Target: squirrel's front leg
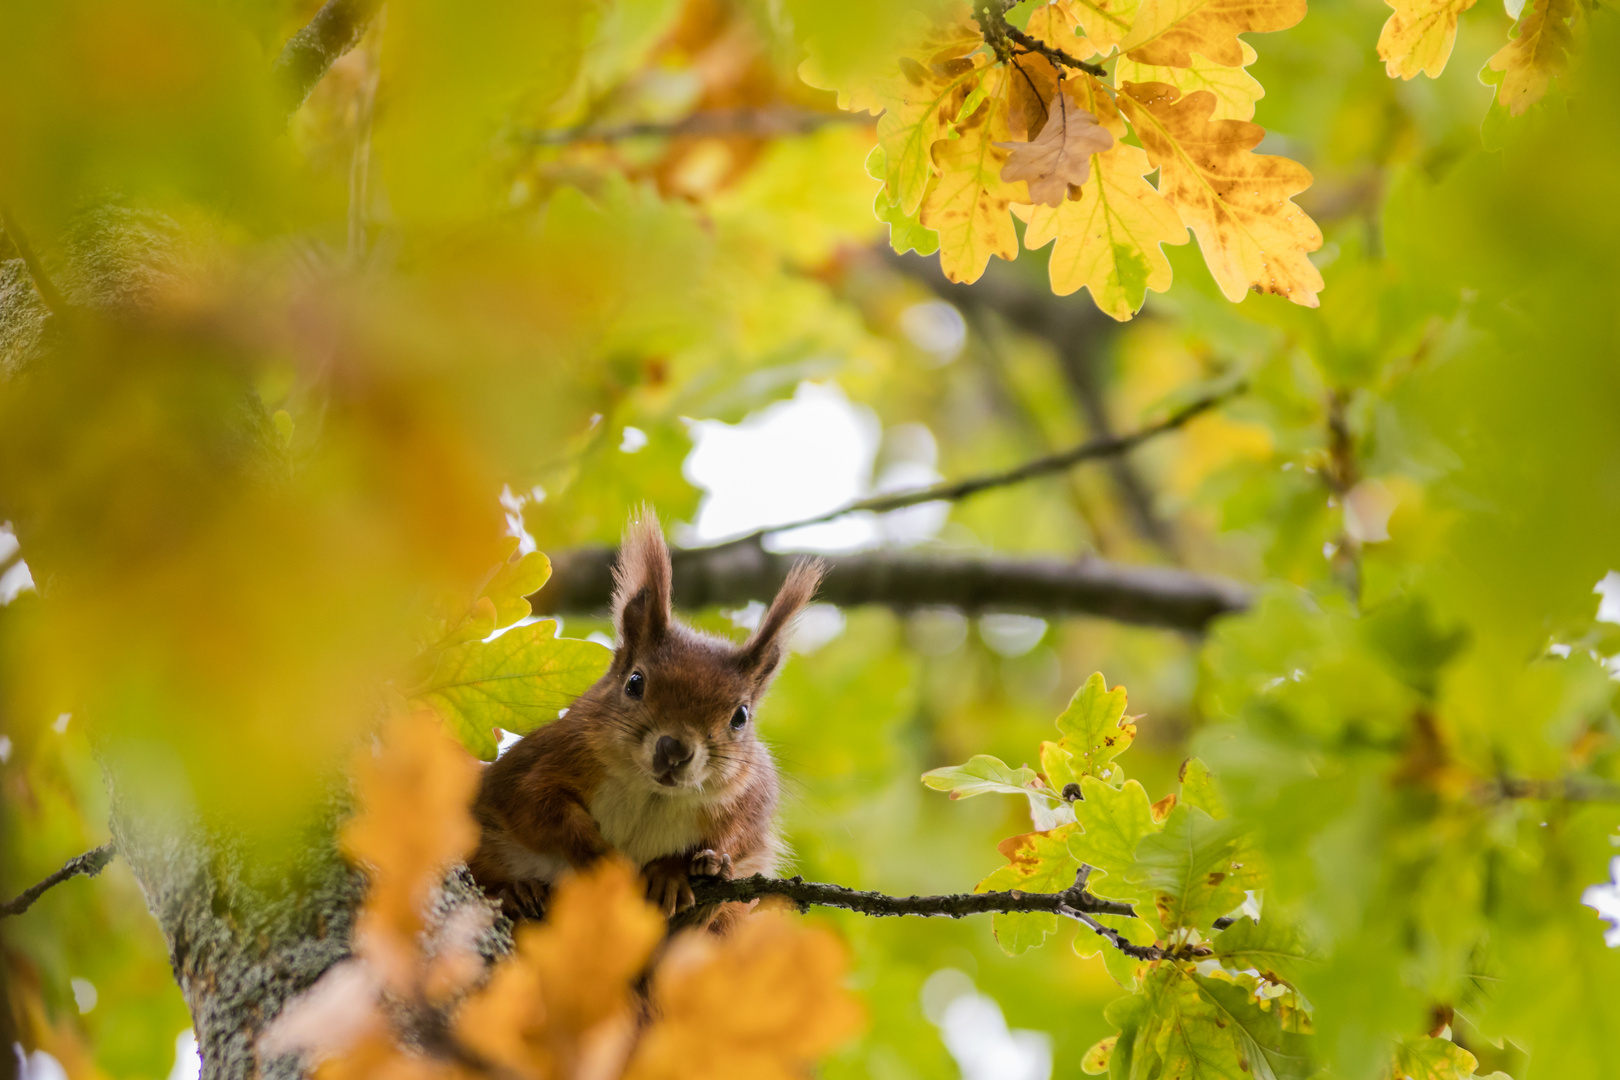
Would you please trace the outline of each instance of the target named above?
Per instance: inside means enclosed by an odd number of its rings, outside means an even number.
[[[585,869],[612,850],[583,800],[571,792],[558,792],[525,804],[520,811],[508,817],[509,836],[538,855],[559,857],[574,869]]]
[[[693,906],[695,899],[690,882],[691,877],[720,877],[730,879],[732,872],[731,855],[707,848],[664,857],[650,861],[643,870],[647,881],[647,896],[652,903],[663,910],[666,918]]]

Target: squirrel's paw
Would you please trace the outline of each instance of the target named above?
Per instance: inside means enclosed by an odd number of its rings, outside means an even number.
[[[647,898],[654,906],[659,907],[667,918],[693,905],[695,901],[689,882],[688,860],[680,856],[667,856],[648,863],[644,869],[647,885]]]
[[[691,876],[702,877],[717,877],[727,880],[733,878],[733,866],[731,856],[727,853],[706,849],[692,855],[689,872]]]

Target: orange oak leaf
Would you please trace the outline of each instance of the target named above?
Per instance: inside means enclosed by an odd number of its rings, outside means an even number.
[[[1160,168],[1159,191],[1197,235],[1206,263],[1228,300],[1240,301],[1249,289],[1281,295],[1303,306],[1316,307],[1323,277],[1306,255],[1323,244],[1320,229],[1290,198],[1311,185],[1312,176],[1304,166],[1285,158],[1252,154],[1265,129],[1243,120],[1210,120],[1217,98],[1206,90],[1184,95],[1166,84],[1126,84],[1118,99],[1154,165]]]
[[[849,961],[841,941],[826,928],[802,925],[781,912],[764,912],[750,917],[732,934],[720,941],[706,934],[688,933],[677,939],[655,975],[653,998],[658,1018],[641,1038],[625,1080],[802,1080],[815,1060],[857,1033],[864,1022],[860,1005],[843,984]]]
[[[1032,53],[1015,55],[1010,62],[1009,109],[1009,124],[1012,134],[1022,140],[1033,140],[1045,127],[1049,117],[1049,107],[1057,91],[1060,76],[1056,67],[1044,56]]]
[[[1569,20],[1578,14],[1577,0],[1530,0],[1521,15],[1511,40],[1492,56],[1488,64],[1490,70],[1504,73],[1498,91],[1497,101],[1514,115],[1521,115],[1544,96],[1552,80],[1567,70],[1569,53],[1574,43]]]
[[[1388,77],[1409,80],[1421,72],[1434,79],[1442,73],[1454,46],[1459,16],[1473,6],[1476,0],[1385,0],[1393,10],[1381,32],[1377,45],[1378,57],[1385,62]]]
[[[1027,142],[1004,142],[995,145],[1009,151],[1010,156],[1000,175],[1003,181],[1027,181],[1031,202],[1056,208],[1067,197],[1070,187],[1081,187],[1090,175],[1093,155],[1103,153],[1114,145],[1114,137],[1098,123],[1097,117],[1074,103],[1066,92],[1054,97],[1045,126],[1034,140]]]
[[[1306,15],[1306,0],[1143,0],[1130,31],[1120,43],[1120,49],[1141,64],[1188,67],[1195,52],[1222,66],[1240,67],[1244,60],[1238,33],[1279,31],[1296,25]]]
[[[380,751],[362,750],[354,767],[359,811],[342,829],[339,842],[344,852],[368,871],[369,891],[355,931],[357,945],[389,990],[405,991],[418,977],[418,938],[429,899],[448,867],[471,854],[478,841],[478,828],[469,810],[479,779],[478,765],[448,734],[433,713],[424,711],[392,717],[381,734]]]

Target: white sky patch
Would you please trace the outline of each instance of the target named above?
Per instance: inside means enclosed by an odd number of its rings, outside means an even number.
[[[167,1080],[199,1080],[202,1069],[202,1062],[193,1029],[185,1029],[175,1039],[176,1053],[175,1061]]]
[[[70,986],[77,1008],[81,1015],[91,1012],[97,1005],[99,997],[96,987],[87,979],[76,977],[70,980]]]
[[[623,428],[619,451],[631,454],[638,452],[648,444],[649,438],[643,430],[632,426],[627,426]]]
[[[929,354],[939,367],[949,363],[960,354],[966,338],[965,321],[956,307],[942,300],[931,300],[909,306],[900,315],[900,328],[907,338],[920,349]]]
[[[839,608],[830,604],[811,604],[804,609],[795,622],[791,632],[790,647],[792,651],[806,654],[815,652],[841,635],[845,627],[845,617]]]
[[[1582,895],[1581,903],[1592,908],[1611,924],[1605,933],[1605,941],[1611,947],[1620,947],[1620,883],[1620,856],[1616,856],[1610,863],[1611,881],[1588,887]]]
[[[1003,656],[1016,657],[1028,652],[1040,643],[1047,630],[1047,622],[1040,618],[1014,614],[986,614],[979,619],[980,636],[993,651]]]
[[[20,559],[0,574],[0,607],[9,604],[21,592],[34,589],[35,584],[26,561]],[[9,522],[0,523],[0,563],[6,562],[19,550],[20,543]]]
[[[1597,621],[1620,625],[1620,571],[1611,570],[1594,587],[1593,592],[1601,597],[1596,617]]]
[[[688,479],[706,492],[694,526],[681,538],[686,543],[705,544],[831,511],[874,492],[924,485],[939,479],[933,468],[936,449],[932,435],[919,425],[902,425],[892,430],[886,447],[878,419],[868,409],[852,404],[835,384],[801,383],[792,399],[767,406],[735,425],[709,420],[692,422],[693,450],[683,466]],[[768,537],[765,546],[775,550],[850,551],[887,541],[910,543],[931,537],[943,523],[948,506],[931,504],[881,516],[863,512]],[[880,447],[886,450],[882,474],[873,482]]]
[[[1049,1080],[1052,1069],[1052,1045],[1048,1033],[1030,1030],[1009,1030],[998,1002],[977,991],[970,976],[958,969],[946,968],[935,972],[924,984],[921,995],[924,1013],[939,1029],[945,1045],[956,1060],[964,1080]]]
[[[16,1059],[18,1080],[68,1080],[67,1073],[63,1067],[54,1057],[42,1050],[37,1050],[30,1054],[25,1054],[20,1044],[13,1044],[13,1053]]]
[[[527,493],[514,493],[508,485],[504,485],[499,500],[505,512],[505,518],[508,534],[519,539],[519,551],[525,555],[537,550],[537,543],[525,526],[522,512],[524,507],[531,502],[537,503],[544,500],[546,494],[543,488],[537,485]]]

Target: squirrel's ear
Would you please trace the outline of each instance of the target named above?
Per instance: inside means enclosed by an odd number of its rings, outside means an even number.
[[[631,519],[625,531],[614,571],[615,587],[612,612],[620,646],[631,652],[657,643],[667,632],[672,619],[671,590],[672,569],[669,555],[657,517],[649,506],[643,506]]]
[[[797,615],[810,601],[825,572],[825,563],[818,558],[798,561],[791,569],[779,591],[760,621],[759,626],[742,647],[739,656],[742,666],[758,680],[769,679],[784,656],[786,632]]]

